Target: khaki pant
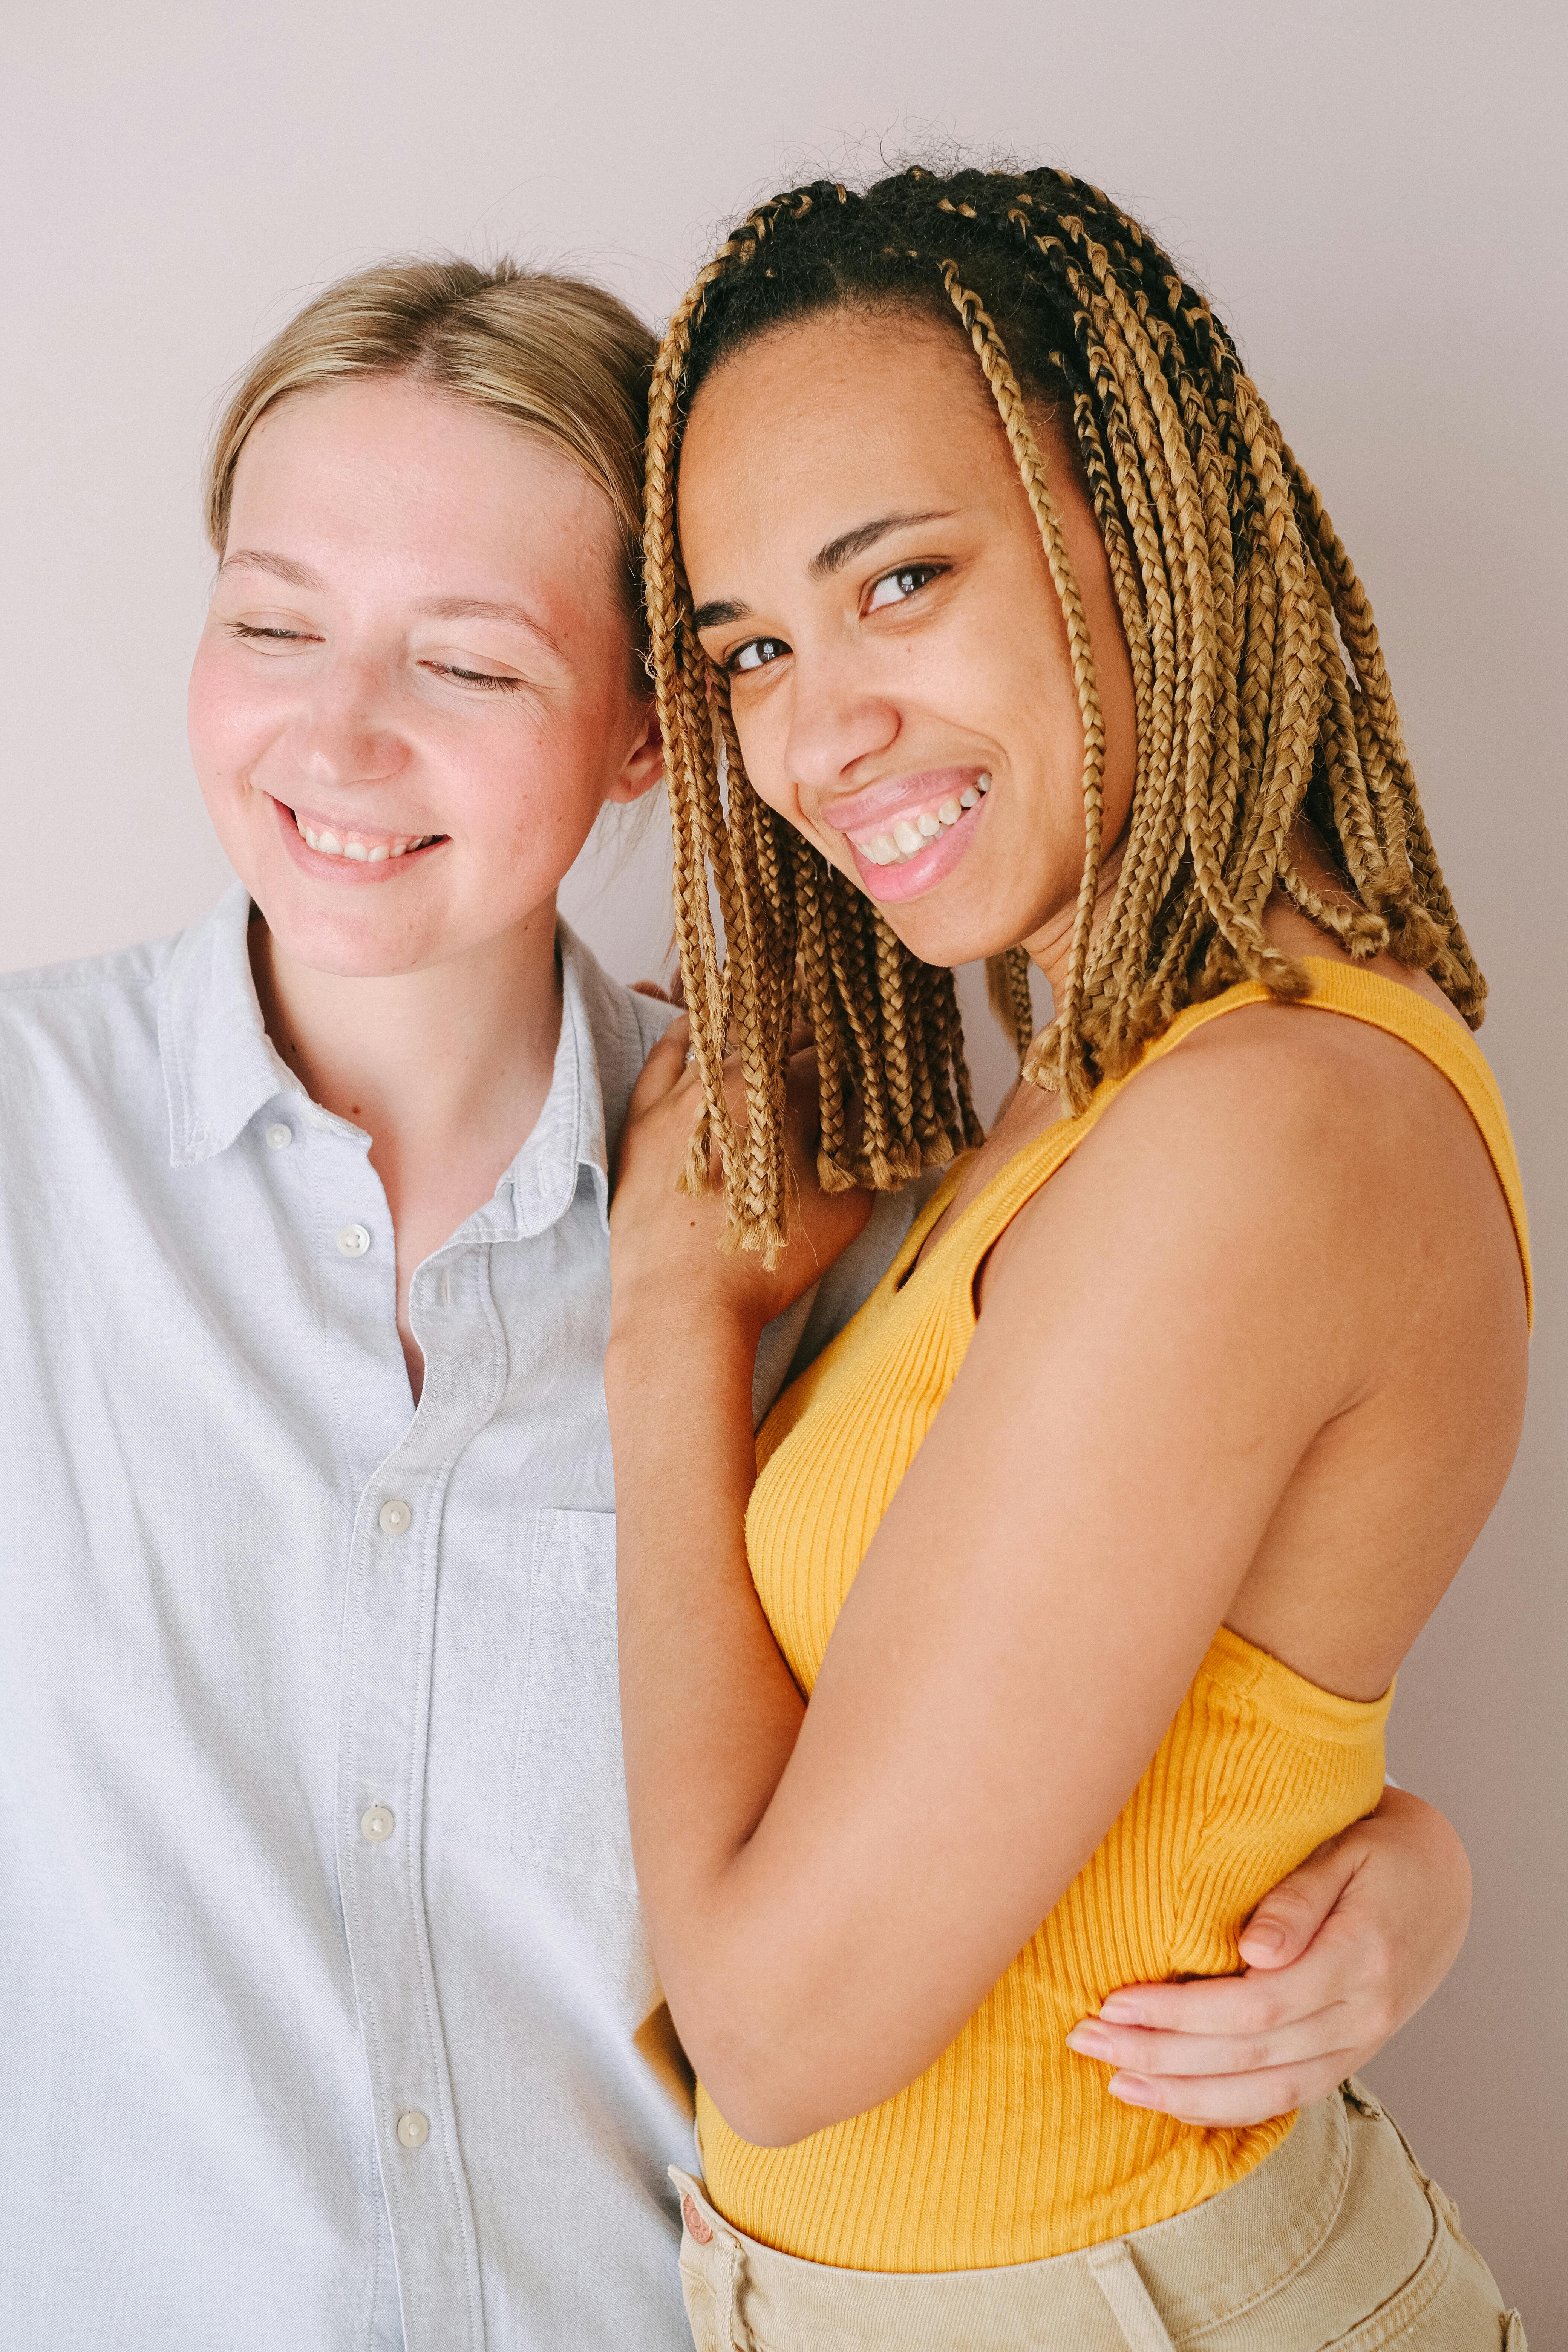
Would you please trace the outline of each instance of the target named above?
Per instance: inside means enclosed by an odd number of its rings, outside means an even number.
[[[805,2262],[762,2246],[721,2219],[690,2177],[671,2168],[683,2200],[682,2283],[698,2352],[1527,2352],[1520,2316],[1504,2311],[1489,2269],[1461,2233],[1455,2206],[1422,2171],[1376,2099],[1352,2081],[1334,2097],[1303,2112],[1289,2137],[1243,2181],[1189,2212],[1079,2252],[999,2269],[919,2274],[853,2271]]]

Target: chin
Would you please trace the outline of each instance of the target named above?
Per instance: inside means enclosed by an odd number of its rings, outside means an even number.
[[[291,961],[307,970],[342,978],[378,979],[403,974],[442,958],[444,943],[428,936],[424,925],[391,921],[370,911],[300,907],[297,893],[277,892],[253,887],[251,894],[279,950]]]
[[[1002,918],[961,908],[945,909],[936,903],[908,901],[883,910],[893,930],[910,951],[923,961],[937,967],[955,967],[1001,953],[1028,933],[1025,918]]]

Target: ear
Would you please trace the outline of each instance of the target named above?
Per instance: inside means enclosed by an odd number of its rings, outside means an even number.
[[[651,697],[644,703],[639,701],[637,707],[639,717],[637,730],[624,762],[607,795],[608,801],[626,803],[640,799],[664,780],[664,754],[656,703]]]

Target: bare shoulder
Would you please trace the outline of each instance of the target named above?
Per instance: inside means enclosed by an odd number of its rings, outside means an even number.
[[[1069,1227],[1095,1250],[1183,1290],[1201,1286],[1217,1313],[1264,1274],[1279,1308],[1317,1314],[1337,1305],[1355,1324],[1386,1330],[1420,1300],[1418,1321],[1471,1318],[1489,1303],[1510,1327],[1522,1312],[1522,1287],[1510,1221],[1486,1146],[1461,1096],[1446,1074],[1415,1047],[1370,1024],[1309,1004],[1242,1006],[1204,1025],[1125,1085],[1065,1167],[1016,1221],[1006,1257],[1059,1253]]]

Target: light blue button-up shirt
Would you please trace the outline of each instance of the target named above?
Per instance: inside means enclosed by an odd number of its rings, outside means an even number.
[[[685,2344],[667,2164],[690,2158],[689,2080],[663,2010],[636,1895],[623,1787],[616,1663],[613,1479],[601,1374],[608,1320],[606,1169],[634,1079],[669,1009],[619,987],[563,927],[563,1020],[548,1101],[493,1198],[416,1272],[411,1311],[426,1372],[416,1412],[395,1327],[394,1230],[363,1133],[306,1098],[266,1039],[247,958],[247,900],[240,888],[178,941],[0,982],[0,2348],[17,2352],[672,2352]],[[893,1204],[765,1349],[764,1394],[852,1310],[902,1233],[909,1207]]]

